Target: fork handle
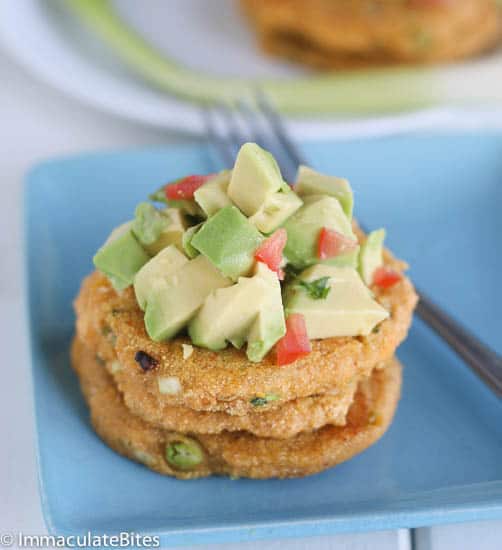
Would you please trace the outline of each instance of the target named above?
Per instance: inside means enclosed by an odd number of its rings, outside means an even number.
[[[422,293],[418,292],[420,298],[416,310],[417,315],[449,344],[454,351],[459,355],[498,396],[502,398],[502,357],[483,343],[470,332]]]

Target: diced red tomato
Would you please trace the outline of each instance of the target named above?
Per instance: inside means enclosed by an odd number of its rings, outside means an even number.
[[[286,335],[276,344],[277,365],[281,366],[289,364],[311,352],[311,344],[307,332],[304,316],[300,314],[290,314],[286,320]]]
[[[336,230],[323,227],[321,230],[318,241],[318,248],[317,253],[319,258],[322,260],[335,257],[349,252],[353,250],[357,247],[357,242],[354,240],[347,237]]]
[[[284,274],[280,268],[282,261],[282,254],[287,241],[287,232],[283,227],[274,232],[271,236],[264,240],[255,252],[254,256],[256,260],[266,264],[272,271],[276,272],[281,280],[281,271],[284,278]]]
[[[375,270],[373,277],[373,284],[381,288],[390,288],[402,279],[402,275],[398,272],[392,269],[385,266],[381,266]]]
[[[165,191],[167,200],[193,199],[195,191],[210,179],[214,175],[210,174],[211,175],[193,175],[187,176],[178,180],[174,183],[166,185]]]

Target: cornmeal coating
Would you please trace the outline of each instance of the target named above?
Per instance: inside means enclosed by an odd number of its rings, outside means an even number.
[[[303,431],[311,431],[327,424],[344,425],[346,421],[346,416],[353,399],[357,386],[357,381],[353,381],[344,387],[325,394],[294,399],[286,402],[280,407],[269,407],[278,396],[268,394],[256,397],[252,411],[244,415],[232,415],[222,411],[197,411],[184,406],[176,406],[165,404],[159,408],[158,400],[142,390],[142,386],[132,389],[123,396],[126,405],[133,414],[152,424],[164,429],[203,434],[213,434],[225,431],[246,431],[260,437],[281,438],[289,438]],[[105,361],[98,353],[99,359],[105,366],[114,380],[119,377],[120,364],[116,359]],[[177,382],[170,379],[166,382],[170,388]],[[102,349],[106,344],[104,343],[98,347]]]
[[[260,438],[245,432],[224,432],[216,435],[184,434],[158,428],[133,415],[125,405],[111,377],[92,351],[76,339],[72,348],[72,364],[80,379],[81,387],[91,412],[91,420],[95,430],[104,441],[118,453],[144,464],[159,473],[185,479],[221,474],[237,477],[264,478],[279,477],[298,477],[316,473],[347,460],[368,447],[380,438],[391,423],[400,394],[401,368],[397,360],[392,360],[383,368],[375,369],[371,377],[360,383],[348,415],[346,427],[338,427],[329,425],[315,431],[302,433],[290,439]],[[200,453],[200,462],[188,470],[173,467],[167,460],[166,447],[186,441],[197,447]]]

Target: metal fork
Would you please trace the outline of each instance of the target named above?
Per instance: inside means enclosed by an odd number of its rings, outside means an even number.
[[[252,141],[272,152],[278,161],[285,179],[290,182],[294,181],[299,164],[308,164],[289,135],[280,116],[265,96],[258,91],[254,106],[242,100],[232,106],[221,104],[203,110],[207,136],[211,144],[215,146],[225,164],[232,167],[239,147],[245,142]],[[472,333],[439,307],[421,291],[417,290],[419,297],[416,313],[425,323],[437,333],[498,396],[502,398],[502,357],[482,342]],[[364,226],[360,225],[366,233]]]

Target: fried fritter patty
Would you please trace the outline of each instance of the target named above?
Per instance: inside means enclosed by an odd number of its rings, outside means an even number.
[[[384,368],[375,370],[370,379],[360,384],[345,427],[326,426],[316,431],[303,433],[287,440],[259,438],[244,432],[226,432],[216,435],[189,435],[190,441],[195,441],[202,453],[202,462],[190,470],[176,469],[166,461],[166,444],[187,440],[187,435],[156,428],[133,415],[125,405],[109,374],[96,359],[94,353],[86,348],[80,341],[75,340],[72,349],[72,363],[80,379],[82,390],[90,408],[92,424],[101,438],[117,452],[139,462],[160,473],[186,479],[207,476],[211,474],[223,474],[239,477],[263,478],[276,477],[297,477],[316,473],[347,460],[368,447],[381,437],[391,422],[400,395],[401,367],[395,359]]]
[[[308,0],[241,0],[244,11],[255,26],[263,49],[269,53],[319,68],[348,68],[391,64],[443,62],[471,56],[494,46],[501,37],[500,4],[495,0],[462,0],[435,2],[424,0]]]
[[[190,344],[190,339],[181,337],[162,343],[152,341],[146,334],[142,312],[137,305],[132,288],[117,294],[104,275],[94,273],[85,279],[75,303],[78,337],[108,361],[118,360],[121,367],[113,376],[129,407],[135,411],[140,411],[139,402],[151,403],[148,407],[158,411],[167,406],[182,406],[199,411],[220,411],[240,416],[272,409],[294,399],[342,391],[351,383],[369,374],[375,365],[389,360],[407,333],[417,298],[411,282],[405,277],[392,288],[385,290],[374,288],[375,297],[390,313],[390,317],[379,325],[373,334],[363,337],[340,337],[312,341],[312,352],[291,364],[278,367],[272,352],[259,363],[250,363],[244,351],[230,348],[217,352],[195,347],[191,356],[184,360],[182,344]],[[165,395],[159,391],[159,379],[175,378],[179,385],[179,392]],[[155,361],[156,367],[146,373],[134,359],[139,350],[147,354]],[[261,410],[251,404],[256,397],[270,394],[278,398]],[[402,271],[405,265],[385,252],[385,264]]]
[[[253,406],[254,410],[248,414],[239,416],[220,411],[210,412],[198,411],[182,406],[164,405],[160,407],[157,399],[139,387],[136,392],[130,391],[123,396],[125,404],[133,414],[142,418],[147,422],[164,429],[203,434],[216,434],[225,431],[246,431],[260,437],[266,437],[284,439],[292,437],[301,432],[317,429],[327,424],[345,425],[346,417],[357,387],[357,380],[344,387],[329,393],[290,400],[284,403],[282,407],[269,409],[267,405],[268,398],[273,400],[278,396],[270,395],[256,396]],[[109,373],[113,378],[117,378],[121,365],[116,359],[106,361],[100,355],[97,360],[104,362]],[[166,385],[172,391],[177,389],[176,380],[161,380],[159,386]]]

